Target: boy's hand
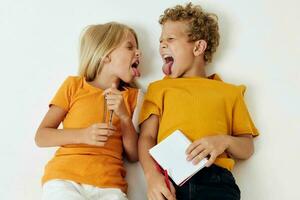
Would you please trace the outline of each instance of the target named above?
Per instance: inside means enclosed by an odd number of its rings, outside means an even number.
[[[103,93],[105,96],[107,103],[108,110],[113,110],[116,115],[122,120],[127,119],[129,116],[128,112],[126,108],[122,94],[116,87],[117,86],[113,83],[111,88],[106,89]]]
[[[229,145],[227,140],[228,136],[226,135],[216,135],[218,136],[213,136],[205,137],[201,139],[195,141],[187,148],[186,152],[188,161],[192,161],[195,165],[199,163],[201,160],[209,155],[210,156],[208,162],[206,163],[206,167],[208,167],[212,165],[217,157],[221,154],[227,149]]]
[[[149,200],[166,200],[164,199],[171,200],[176,200],[175,189],[172,183],[170,181],[170,184],[171,192],[168,188],[165,182],[165,177],[161,174],[158,172],[153,172],[149,177],[147,180],[148,187],[147,196]]]
[[[115,127],[107,125],[106,123],[96,123],[87,128],[83,129],[82,130],[81,143],[98,146],[104,146],[107,141],[109,136],[113,134],[116,129]]]

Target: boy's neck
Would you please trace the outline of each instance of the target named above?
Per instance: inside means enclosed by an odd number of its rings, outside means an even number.
[[[205,64],[204,60],[203,60],[193,63],[191,68],[182,75],[182,77],[201,77],[206,78],[206,73],[205,69],[206,63]]]

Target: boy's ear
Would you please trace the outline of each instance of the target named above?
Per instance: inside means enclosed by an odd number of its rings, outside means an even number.
[[[207,44],[205,40],[197,40],[195,43],[195,45],[193,51],[193,52],[195,56],[199,56],[203,54],[204,54],[205,51],[207,47]]]

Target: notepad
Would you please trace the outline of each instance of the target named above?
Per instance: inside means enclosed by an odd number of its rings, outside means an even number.
[[[173,181],[179,186],[183,185],[186,181],[190,179],[193,175],[203,168],[208,160],[205,158],[195,165],[190,161],[186,160],[187,156],[185,152],[188,147],[191,143],[191,142],[180,130],[176,130],[170,135],[158,144],[149,150],[150,154],[159,165],[165,170],[167,170],[168,174]]]

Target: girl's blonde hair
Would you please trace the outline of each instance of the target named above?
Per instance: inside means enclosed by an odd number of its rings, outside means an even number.
[[[133,29],[123,24],[118,23],[114,22],[110,22],[105,24],[91,25],[85,28],[81,35],[80,44],[79,66],[79,70],[78,74],[83,77],[88,81],[93,81],[100,72],[102,68],[103,64],[103,59],[108,55],[116,48],[118,47],[124,38],[129,32],[133,34],[138,45],[137,35]]]

